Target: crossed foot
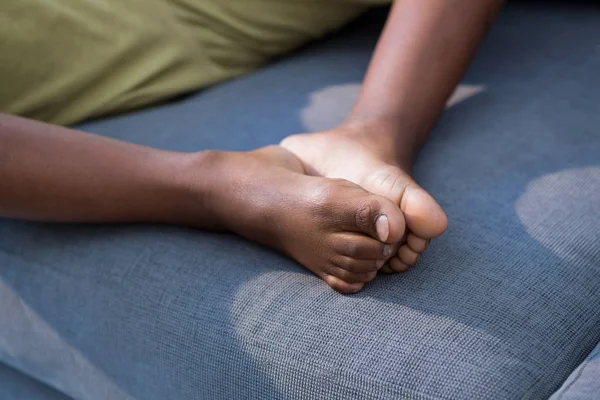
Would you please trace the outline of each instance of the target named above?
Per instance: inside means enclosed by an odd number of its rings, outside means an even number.
[[[202,200],[211,209],[215,219],[215,227],[225,228],[253,240],[275,248],[290,256],[320,277],[335,290],[344,293],[356,293],[380,271],[391,273],[404,271],[418,260],[419,256],[427,247],[429,239],[441,235],[447,227],[446,216],[433,198],[417,185],[404,170],[371,149],[352,138],[327,132],[319,134],[297,135],[285,139],[280,146],[273,146],[245,153],[213,152],[205,160],[212,173],[207,194]]]
[[[446,214],[432,196],[419,186],[410,175],[411,165],[414,151],[410,143],[400,147],[395,143],[389,141],[392,135],[384,135],[386,127],[376,124],[356,123],[342,126],[326,132],[288,136],[280,145],[294,153],[302,162],[307,173],[311,175],[345,179],[358,185],[371,193],[385,197],[401,208],[406,224],[406,234],[398,244],[398,251],[386,264],[381,271],[386,273],[403,272],[418,261],[420,254],[426,250],[431,239],[439,236],[445,232],[448,222]]]

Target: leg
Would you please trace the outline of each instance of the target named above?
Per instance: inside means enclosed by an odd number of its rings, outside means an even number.
[[[315,134],[290,136],[281,143],[304,161],[307,171],[317,175],[348,179],[370,191],[387,197],[399,205],[405,215],[408,231],[405,245],[400,248],[396,257],[390,260],[388,272],[406,270],[408,265],[416,262],[421,252],[425,250],[430,239],[440,235],[447,229],[447,217],[436,201],[411,178],[410,170],[415,154],[423,143],[448,98],[467,66],[483,36],[503,2],[496,0],[458,0],[454,1],[430,0],[423,2],[399,0],[394,5],[370,66],[359,98],[346,123],[336,129]]]
[[[393,245],[402,238],[405,228],[403,214],[389,199],[368,192],[351,182],[306,176],[299,160],[288,151],[276,146],[245,153],[209,151],[194,153],[167,152],[14,117],[0,117],[0,216],[58,222],[138,222],[167,223],[192,226],[204,229],[231,231],[284,252],[321,277],[336,290],[343,292],[355,292],[371,279],[393,253]]]

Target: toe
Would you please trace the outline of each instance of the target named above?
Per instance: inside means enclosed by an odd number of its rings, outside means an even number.
[[[350,294],[355,293],[359,291],[364,287],[364,283],[348,283],[334,276],[330,275],[325,275],[323,278],[328,285],[333,289],[338,292],[344,294]]]
[[[389,266],[392,272],[404,272],[408,270],[409,269],[408,265],[402,262],[398,257],[393,257],[395,258],[390,259],[388,263]]]
[[[328,274],[329,274],[347,283],[353,284],[356,283],[364,283],[368,282],[372,280],[376,277],[377,270],[373,270],[368,272],[357,273],[353,272],[337,267],[333,267],[328,270]]]
[[[333,238],[331,246],[338,254],[355,259],[364,260],[377,260],[386,259],[393,255],[396,251],[395,247],[391,244],[386,244],[360,233],[349,232],[345,232],[339,234]]]
[[[421,253],[416,252],[409,247],[408,245],[405,245],[400,247],[397,254],[400,261],[405,264],[410,265],[414,265],[418,261],[420,254]]]
[[[381,273],[388,274],[392,274],[396,271],[393,271],[389,265],[389,263],[386,263],[382,268],[380,271]]]
[[[446,215],[437,202],[424,190],[415,184],[409,184],[406,188],[401,201],[400,207],[404,213],[406,221],[407,228],[417,236],[424,238],[433,238],[439,236],[444,233],[448,225],[448,220]]]
[[[427,248],[429,244],[430,239],[427,239],[419,237],[411,233],[410,232],[407,236],[407,243],[410,248],[414,251],[418,253],[420,253],[424,252]]]
[[[398,206],[385,197],[370,194],[358,205],[355,217],[356,228],[378,240],[385,243],[396,243],[401,239],[405,232],[405,225],[404,216]]]
[[[383,267],[387,259],[383,258],[378,260],[373,259],[371,260],[367,260],[355,259],[350,257],[344,256],[338,256],[333,258],[331,264],[332,268],[336,268],[352,273],[368,273],[375,272]],[[331,274],[341,277],[339,274],[333,273]]]

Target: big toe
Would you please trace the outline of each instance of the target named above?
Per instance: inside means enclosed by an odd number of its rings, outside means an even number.
[[[387,243],[397,243],[402,239],[406,230],[405,218],[399,207],[390,200],[382,196],[376,195],[370,195],[357,208],[356,218],[355,222],[359,230],[370,235],[382,242]]]
[[[415,184],[409,184],[405,190],[401,200],[400,207],[404,214],[407,226],[410,231],[419,237],[424,238],[434,238],[440,236],[446,231],[448,224],[447,216],[441,207],[429,193]]]

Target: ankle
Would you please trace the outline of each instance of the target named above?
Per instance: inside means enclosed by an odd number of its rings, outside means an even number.
[[[264,222],[272,220],[276,209],[272,204],[277,204],[277,200],[264,193],[269,187],[256,191],[252,181],[254,177],[248,153],[207,150],[199,152],[187,154],[184,162],[181,183],[177,185],[183,195],[178,214],[187,221],[192,217],[198,221],[202,221],[201,225],[195,225],[205,229],[233,232],[268,245],[274,245],[269,242],[271,232],[265,233],[266,237],[260,237],[265,227],[269,228],[273,225]]]
[[[364,119],[351,116],[351,117],[344,121],[336,131],[340,134],[360,143],[375,153],[383,159],[396,164],[404,169],[410,168],[412,164],[419,147],[417,140],[417,136],[408,130],[404,129],[396,120],[386,118]]]

